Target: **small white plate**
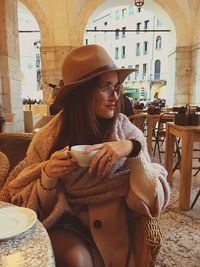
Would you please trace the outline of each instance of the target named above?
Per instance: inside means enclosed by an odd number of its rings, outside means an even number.
[[[19,207],[6,207],[4,208],[0,208],[0,240],[2,240],[14,237],[24,232],[30,228],[34,225],[37,219],[37,217],[36,213],[32,210],[27,208]]]

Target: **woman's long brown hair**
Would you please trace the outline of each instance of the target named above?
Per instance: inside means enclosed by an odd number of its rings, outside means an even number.
[[[94,111],[95,109],[95,104],[94,97],[95,89],[98,85],[99,79],[98,77],[79,86],[75,89],[67,96],[64,107],[62,113],[62,119],[60,131],[57,137],[56,141],[49,154],[49,158],[52,153],[65,147],[66,146],[70,147],[74,145],[87,144],[91,144],[100,143],[106,140],[108,140],[112,133],[114,123],[116,118],[116,113],[113,118],[107,119],[97,118]],[[117,106],[117,113],[119,108]],[[120,103],[117,104],[120,106]]]

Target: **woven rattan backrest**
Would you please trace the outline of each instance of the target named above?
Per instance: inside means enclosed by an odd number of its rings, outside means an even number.
[[[32,139],[33,135],[32,133],[5,132],[1,132],[3,133],[0,133],[0,151],[2,151],[8,158],[10,162],[10,170],[11,170],[22,160],[26,157],[26,153],[29,145]]]
[[[144,132],[145,123],[147,115],[148,114],[143,114],[144,113],[140,114],[136,114],[131,116],[129,116],[129,120],[136,126],[141,130]]]

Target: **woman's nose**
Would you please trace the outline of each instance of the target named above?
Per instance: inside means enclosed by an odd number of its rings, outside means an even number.
[[[112,90],[112,94],[110,98],[109,99],[109,100],[113,100],[117,101],[119,98],[119,97],[116,91],[114,90]]]

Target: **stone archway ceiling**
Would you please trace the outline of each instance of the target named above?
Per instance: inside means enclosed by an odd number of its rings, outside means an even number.
[[[200,30],[199,31],[200,17],[199,15],[200,11],[200,1],[198,0],[177,0],[169,1],[159,0],[155,0],[156,3],[166,11],[171,18],[176,29],[177,39],[177,46],[187,46],[191,45],[194,41],[194,33],[198,33],[195,35],[199,36]],[[151,0],[147,0],[145,1],[149,1]]]
[[[144,9],[148,11],[150,11],[156,16],[163,22],[163,20],[166,26],[166,31],[168,31],[168,30],[172,32],[172,45],[170,46],[174,47],[176,44],[176,34],[174,25],[172,20],[165,10],[158,5],[155,1],[151,0],[145,0]],[[90,11],[91,14],[86,24],[85,25],[85,29],[82,31],[89,29],[89,26],[92,20],[96,17],[106,9],[116,6],[122,6],[129,5],[135,1],[131,0],[128,0],[124,1],[120,0],[116,1],[112,0],[108,0],[106,1],[101,1],[101,3],[94,9]],[[164,16],[164,20],[163,18]]]
[[[40,32],[39,26],[34,16],[33,15],[26,6],[19,1],[18,8],[18,21],[19,33],[27,33],[36,32]],[[28,23],[24,23],[24,19],[26,21],[28,21]]]
[[[44,46],[45,45],[45,41],[52,42],[53,44],[54,40],[53,31],[51,33],[51,29],[53,29],[53,28],[52,24],[48,15],[37,0],[36,1],[28,0],[22,0],[18,1],[25,5],[26,6],[32,14],[36,20],[38,24],[41,34],[41,42]]]

